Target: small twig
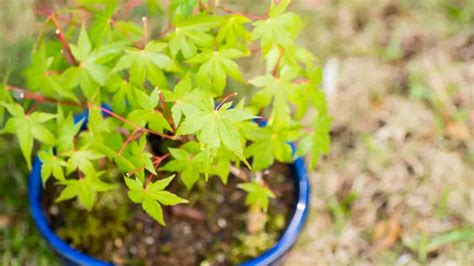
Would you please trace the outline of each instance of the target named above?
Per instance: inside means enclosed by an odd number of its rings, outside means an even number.
[[[200,0],[198,1],[199,7],[199,8],[201,11],[204,10],[208,10],[208,7]]]
[[[161,108],[163,112],[171,126],[174,132],[175,130],[176,132],[176,127],[173,120],[171,113],[166,103],[166,101],[162,92],[160,90],[159,95],[159,99],[161,104]]]
[[[118,156],[121,156],[123,152],[127,146],[133,139],[137,133],[141,131],[141,129],[139,128],[135,128],[134,130],[128,137],[122,145],[118,153]]]
[[[235,92],[231,92],[233,93],[230,93],[224,97],[222,101],[216,106],[215,111],[220,110],[220,109],[223,105],[224,104],[228,101],[233,97],[237,96],[237,93]]]
[[[40,103],[45,102],[56,103],[56,104],[72,106],[80,107],[84,107],[84,106],[76,102],[70,101],[62,101],[55,99],[43,96],[43,95],[32,92],[25,89],[24,89],[9,85],[4,86],[8,90],[15,92],[19,94],[19,98],[23,99],[27,99],[34,100]]]
[[[71,65],[78,66],[78,62],[74,56],[66,39],[61,29],[58,21],[54,13],[51,13],[49,17],[51,21],[52,21],[56,28],[55,32],[58,37],[58,38],[62,44],[63,50],[65,53],[66,60],[68,60]]]
[[[76,171],[78,175],[80,180],[84,179],[84,177],[82,173],[78,167],[76,170]]]
[[[285,48],[280,48],[280,54],[275,65],[275,66],[273,70],[273,75],[276,79],[279,75],[278,72],[280,63],[281,63],[282,58],[285,50],[283,49]]]
[[[131,171],[126,173],[126,176],[131,176],[142,170],[146,169],[145,168],[144,166],[137,168]]]
[[[140,126],[131,121],[130,121],[123,117],[107,109],[100,106],[89,104],[89,108],[98,108],[103,112],[110,115],[131,126],[135,128],[136,129],[140,129],[145,132],[165,138],[169,139],[174,140],[176,137],[154,131]]]
[[[173,29],[173,23],[172,25],[171,18],[168,22],[168,24],[166,28],[162,31],[160,33],[160,37],[164,37],[167,33]]]
[[[149,36],[149,30],[148,21],[147,17],[142,17],[143,34],[143,47],[145,47],[147,42],[148,42]]]
[[[252,20],[260,19],[261,20],[268,18],[268,15],[261,16],[244,13],[241,13],[233,11],[229,9],[224,6],[216,6],[221,9],[226,13],[230,14],[243,16],[248,18]]]
[[[26,115],[30,115],[33,111],[35,111],[40,104],[42,102],[38,101],[35,101],[31,107],[29,109],[26,114]]]
[[[233,165],[231,165],[230,168],[230,172],[237,177],[245,182],[249,180],[249,177],[245,171],[241,169],[236,167]]]
[[[134,46],[134,47],[139,48],[139,44],[131,38],[131,37],[128,32],[126,32],[123,28],[118,25],[114,19],[110,19],[110,24],[113,28],[114,27],[120,31]]]
[[[304,84],[309,83],[309,80],[307,79],[297,79],[293,81],[293,83],[298,84]]]
[[[170,153],[168,153],[160,157],[159,156],[155,156],[153,161],[153,165],[155,169],[157,169],[163,160],[169,157]],[[145,183],[145,189],[147,188],[152,179],[154,175],[151,171],[150,174],[148,178]]]
[[[171,207],[171,211],[174,216],[178,217],[182,217],[197,221],[198,222],[204,222],[205,220],[205,216],[202,212],[195,208],[184,206],[178,205],[176,205]]]

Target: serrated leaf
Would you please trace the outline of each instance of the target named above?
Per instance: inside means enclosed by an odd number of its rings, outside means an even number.
[[[243,183],[238,185],[238,187],[247,192],[245,204],[251,206],[256,206],[261,208],[265,212],[268,210],[269,198],[275,198],[274,193],[267,187],[263,185],[256,182],[249,182]]]
[[[67,180],[61,181],[61,185],[62,184],[66,186],[63,190],[59,196],[55,201],[59,202],[77,197],[79,201],[87,210],[91,210],[95,201],[97,192],[104,192],[116,188],[116,185],[106,183],[100,180],[99,177],[102,173],[98,173],[93,170],[89,170],[91,171],[86,171],[84,177],[81,179]]]
[[[151,198],[145,198],[145,199],[142,203],[142,207],[145,211],[145,212],[162,225],[166,225],[164,221],[162,209],[159,203]]]
[[[197,82],[204,88],[213,88],[214,92],[218,95],[222,94],[222,92],[227,82],[227,75],[237,80],[244,82],[245,80],[241,74],[238,66],[232,59],[244,57],[247,54],[235,49],[225,49],[227,50],[215,51],[210,50],[199,54],[187,61],[188,62],[194,64],[202,64],[199,68],[197,75]]]
[[[178,135],[197,134],[199,141],[207,146],[212,150],[216,150],[223,146],[228,149],[240,158],[243,158],[243,147],[236,123],[242,121],[252,119],[252,115],[243,111],[238,111],[235,109],[228,109],[230,105],[224,106],[220,110],[215,110],[211,99],[209,98],[206,105],[199,107],[200,110],[188,115],[185,120],[178,129],[177,133]],[[236,111],[240,114],[236,115]]]

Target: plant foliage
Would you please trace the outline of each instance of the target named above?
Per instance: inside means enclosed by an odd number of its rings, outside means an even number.
[[[327,113],[324,96],[319,87],[321,72],[311,52],[297,45],[295,41],[302,28],[302,22],[298,15],[287,10],[291,0],[273,1],[265,15],[257,16],[234,12],[215,1],[173,0],[169,6],[169,17],[160,30],[151,26],[146,16],[140,21],[122,18],[129,5],[118,1],[91,1],[81,0],[67,10],[70,14],[50,13],[44,27],[52,31],[41,36],[33,51],[31,64],[25,71],[27,90],[4,83],[0,88],[0,110],[1,134],[16,134],[21,148],[29,168],[35,141],[39,146],[38,155],[42,162],[42,178],[45,185],[49,179],[64,187],[57,201],[77,198],[86,209],[92,209],[98,193],[105,193],[124,183],[129,189],[128,195],[131,201],[141,205],[146,213],[164,226],[163,207],[188,202],[166,190],[175,175],[190,190],[200,180],[206,181],[210,176],[218,176],[226,184],[231,165],[247,167],[256,172],[270,167],[275,161],[290,162],[297,156],[310,156],[310,164],[313,168],[320,157],[328,152],[330,119]],[[250,180],[238,186],[248,192],[246,203],[266,211],[269,199],[275,196],[263,183]],[[161,156],[153,155],[147,145],[147,135],[155,135],[174,144]],[[105,160],[113,162],[125,177],[110,183],[100,180]],[[266,67],[256,77],[249,76],[242,72],[249,61],[265,63]],[[150,18],[161,16],[166,8],[157,1],[146,1]],[[236,91],[249,90],[251,94],[236,103]],[[86,118],[74,123],[73,115],[86,110]],[[302,122],[305,117],[312,118],[311,127]],[[296,143],[298,149],[294,152],[290,142]],[[309,109],[315,110],[310,117],[306,115]],[[261,128],[255,121],[267,124]]]

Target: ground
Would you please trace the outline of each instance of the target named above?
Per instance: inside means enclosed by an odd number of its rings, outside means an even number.
[[[325,87],[333,120],[331,152],[311,175],[312,189],[311,210],[308,222],[297,244],[286,260],[286,265],[394,265],[414,265],[427,263],[434,265],[474,265],[474,90],[474,2],[467,0],[421,0],[417,1],[361,0],[354,1],[300,0],[292,8],[304,17],[307,26],[300,40],[306,47],[318,55],[326,73]],[[33,228],[29,219],[25,192],[27,173],[19,159],[17,145],[10,139],[1,137],[0,142],[0,168],[4,174],[0,179],[0,256],[3,265],[52,263],[53,257]],[[13,62],[12,70],[18,69],[24,61],[25,47],[31,44],[31,32],[22,32],[23,27],[12,26],[32,19],[32,11],[21,5],[32,1],[0,0],[0,5],[9,4],[0,14],[1,19],[9,22],[0,24],[0,73],[5,70],[6,62]]]

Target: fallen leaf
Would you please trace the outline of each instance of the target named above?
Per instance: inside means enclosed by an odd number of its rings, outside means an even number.
[[[465,124],[464,123],[456,122],[448,122],[447,126],[446,127],[446,135],[454,139],[460,140],[462,141],[466,141],[470,140],[471,136],[469,130]]]
[[[10,226],[12,220],[10,216],[2,215],[0,215],[0,228],[5,228]]]
[[[401,226],[399,223],[397,218],[393,217],[387,220],[383,220],[378,222],[375,226],[373,237],[373,244],[371,250],[372,253],[377,253],[383,250],[388,249],[395,245],[395,244],[400,237],[401,231]]]

